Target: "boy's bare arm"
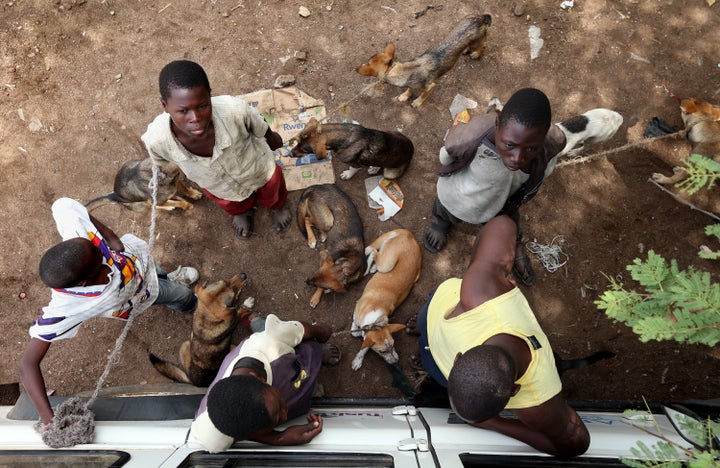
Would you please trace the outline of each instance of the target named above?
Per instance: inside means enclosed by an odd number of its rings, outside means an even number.
[[[19,371],[22,382],[25,389],[39,414],[41,421],[45,424],[50,423],[54,414],[48,398],[44,379],[40,368],[40,364],[52,343],[35,338],[31,338],[30,342],[21,360],[19,367]]]
[[[562,399],[561,395],[557,395],[550,400],[538,406],[514,411],[520,420],[513,420],[496,417],[474,425],[482,428],[492,430],[521,441],[540,451],[556,456],[569,457],[581,455],[588,449],[590,441],[589,432],[577,413]]]
[[[124,251],[124,246],[121,241],[119,237],[115,234],[113,230],[108,227],[103,223],[91,215],[89,215],[90,219],[93,224],[98,230],[109,247],[113,250],[121,252]]]

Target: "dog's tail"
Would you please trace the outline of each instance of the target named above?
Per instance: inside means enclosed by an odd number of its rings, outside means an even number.
[[[559,375],[561,375],[566,371],[572,369],[577,369],[589,366],[601,360],[613,358],[616,356],[616,353],[609,351],[600,351],[584,358],[564,360],[557,353],[553,353],[555,358],[555,362]]]
[[[182,383],[193,384],[185,371],[176,365],[163,360],[151,353],[148,353],[149,360],[158,372],[171,379]]]
[[[114,203],[125,204],[129,201],[112,192],[108,194],[97,197],[91,200],[85,204],[86,209],[90,212],[99,207]]]

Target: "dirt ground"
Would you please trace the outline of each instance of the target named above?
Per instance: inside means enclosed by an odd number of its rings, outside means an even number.
[[[405,206],[392,220],[381,222],[367,204],[362,174],[337,184],[351,196],[362,215],[366,242],[397,226],[410,229],[420,241],[429,221],[442,138],[452,119],[448,109],[456,93],[475,100],[482,106],[494,95],[505,101],[518,87],[537,86],[550,96],[556,122],[598,106],[616,109],[625,122],[612,141],[587,151],[586,155],[627,145],[627,149],[556,169],[537,197],[520,210],[526,239],[548,245],[555,236],[564,236],[568,263],[555,273],[546,272],[534,258],[539,281],[531,288],[522,287],[556,351],[564,357],[579,357],[600,350],[615,351],[617,358],[563,375],[564,393],[571,400],[679,400],[717,397],[720,372],[717,350],[668,342],[642,344],[629,329],[606,318],[592,303],[608,284],[605,274],[632,283],[624,267],[650,250],[718,276],[718,263],[699,259],[695,253],[704,242],[718,249],[702,230],[714,220],[677,202],[647,181],[653,172],[669,173],[678,159],[688,154],[689,144],[677,137],[643,145],[643,130],[654,115],[680,127],[678,103],[655,87],[662,83],[678,95],[720,102],[720,7],[701,0],[576,0],[571,9],[562,9],[560,0],[466,2],[454,0],[428,6],[427,1],[273,0],[135,1],[103,0],[6,0],[0,6],[0,166],[2,173],[0,228],[3,251],[0,272],[0,295],[3,299],[0,383],[18,382],[17,365],[28,340],[27,328],[50,296],[36,274],[41,253],[59,240],[50,212],[51,202],[63,195],[84,201],[111,191],[115,172],[127,160],[145,157],[138,138],[161,109],[157,87],[158,71],[170,60],[185,58],[197,61],[207,69],[214,94],[242,94],[272,86],[279,75],[294,74],[298,88],[326,103],[332,122],[351,118],[370,128],[402,130],[416,145],[415,160],[399,183],[405,194]],[[345,356],[337,367],[324,370],[320,380],[330,397],[400,397],[378,355],[369,354],[362,369],[354,373],[349,365],[361,342],[348,334],[355,300],[360,296],[365,280],[351,287],[348,293],[326,295],[315,312],[307,304],[313,289],[303,282],[318,265],[319,253],[308,248],[296,226],[282,236],[272,232],[269,212],[258,209],[255,234],[248,242],[234,239],[229,217],[204,198],[187,213],[158,214],[153,254],[169,270],[179,264],[196,266],[203,280],[225,279],[241,271],[251,278],[245,293],[255,297],[258,310],[286,318],[329,321]],[[493,21],[486,54],[475,62],[463,56],[419,110],[391,99],[401,91],[386,84],[384,95],[372,97],[358,95],[372,80],[353,71],[389,41],[396,42],[398,60],[409,60],[440,40],[461,18],[470,13],[490,13]],[[86,322],[75,339],[54,343],[43,364],[47,385],[57,396],[93,389],[124,323],[106,318]],[[149,365],[147,351],[172,360],[190,332],[191,319],[156,305],[134,320],[120,358],[104,383],[111,386],[166,381]],[[462,274],[477,227],[463,224],[451,232],[448,248],[434,256],[423,249],[422,276],[393,319],[401,324],[423,304],[429,292],[444,279]],[[109,205],[93,213],[121,234],[129,231],[147,239],[150,216]],[[416,341],[402,332],[395,339],[403,367],[412,375],[406,360]],[[544,43],[537,59],[530,60],[528,27],[539,26]],[[288,199],[294,211],[300,194],[296,191]],[[309,17],[298,15],[301,5],[309,8]],[[336,177],[345,168],[335,164]]]

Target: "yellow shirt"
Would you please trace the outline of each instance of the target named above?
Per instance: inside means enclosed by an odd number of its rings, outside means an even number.
[[[453,278],[442,283],[437,289],[428,308],[427,326],[430,351],[434,360],[445,377],[449,375],[456,355],[483,343],[492,336],[501,333],[512,335],[522,339],[527,343],[531,353],[531,361],[526,371],[515,383],[520,386],[519,392],[509,400],[506,409],[518,409],[536,406],[545,402],[561,391],[561,382],[555,366],[554,357],[548,340],[537,321],[527,301],[520,290],[516,288],[456,317],[446,318],[459,303],[461,279]]]

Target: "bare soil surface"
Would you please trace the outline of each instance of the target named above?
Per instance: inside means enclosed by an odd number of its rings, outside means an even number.
[[[686,140],[672,137],[644,145],[643,130],[655,115],[680,128],[678,103],[655,87],[662,83],[678,95],[720,102],[720,5],[709,6],[705,0],[575,0],[573,9],[561,9],[559,0],[466,2],[451,0],[429,6],[425,1],[275,0],[134,1],[102,0],[11,0],[0,4],[0,166],[2,175],[0,233],[3,248],[0,289],[3,300],[0,383],[18,382],[17,365],[29,338],[26,330],[50,298],[36,271],[42,253],[59,240],[50,212],[51,202],[63,195],[84,201],[111,191],[115,173],[125,161],[145,157],[138,138],[161,109],[157,87],[158,71],[169,61],[186,57],[206,67],[214,94],[242,94],[272,86],[279,75],[294,74],[298,88],[326,103],[332,121],[355,120],[370,128],[402,130],[416,145],[414,163],[399,181],[406,198],[404,208],[390,221],[381,222],[367,204],[362,174],[337,184],[351,196],[363,218],[366,243],[394,227],[408,227],[420,242],[428,224],[439,164],[437,154],[451,119],[448,108],[457,93],[477,101],[482,109],[493,95],[504,101],[518,88],[535,85],[549,94],[556,122],[596,107],[614,108],[624,116],[624,124],[613,139],[585,154],[628,146],[584,163],[559,167],[534,199],[520,210],[525,239],[547,244],[562,235],[568,264],[551,274],[533,258],[539,281],[531,288],[522,287],[558,354],[576,358],[601,350],[612,350],[617,358],[563,374],[564,394],[570,399],[677,401],[718,396],[720,369],[717,350],[668,342],[641,343],[630,329],[607,318],[592,303],[614,277],[633,287],[625,267],[652,249],[684,267],[693,265],[718,277],[718,263],[697,258],[699,245],[710,242],[702,230],[714,220],[679,203],[647,181],[653,172],[671,173],[671,167],[690,151]],[[282,236],[274,233],[268,211],[258,209],[254,234],[248,242],[235,239],[228,216],[205,198],[186,213],[159,213],[153,254],[169,271],[179,264],[196,266],[203,280],[227,279],[241,271],[250,278],[245,294],[255,297],[257,310],[286,318],[332,322],[344,357],[336,367],[325,369],[320,379],[329,397],[401,397],[379,357],[371,353],[356,373],[349,365],[361,342],[349,335],[353,307],[367,279],[352,286],[346,294],[327,294],[314,312],[307,304],[313,289],[303,282],[319,264],[319,253],[308,248],[296,226]],[[391,40],[396,43],[398,60],[408,61],[441,40],[463,16],[473,13],[491,13],[493,22],[485,55],[475,62],[463,56],[419,110],[391,99],[402,91],[385,84],[385,94],[373,97],[358,95],[372,80],[353,71]],[[150,366],[148,351],[172,361],[191,330],[191,318],[156,305],[137,318],[104,385],[113,386],[166,381]],[[43,364],[47,387],[60,396],[94,388],[124,323],[96,318],[86,323],[75,339],[54,343]],[[451,232],[448,248],[436,255],[423,250],[422,277],[394,316],[402,324],[444,278],[463,275],[477,227],[462,224]],[[114,205],[92,213],[121,234],[130,232],[147,239],[151,216]],[[416,343],[402,331],[395,337],[403,368],[414,375],[406,360]],[[530,60],[528,27],[539,26],[544,43],[537,59]],[[292,191],[288,201],[295,210],[300,193]],[[297,14],[302,5],[310,10],[307,18]],[[345,167],[335,164],[336,177]],[[237,341],[248,333],[238,329]]]

